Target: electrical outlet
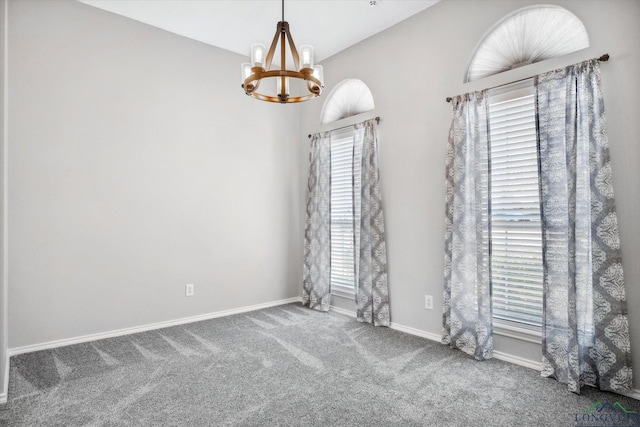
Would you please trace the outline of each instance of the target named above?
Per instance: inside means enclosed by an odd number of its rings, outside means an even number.
[[[433,297],[430,295],[425,295],[425,309],[433,309]]]
[[[193,296],[194,294],[194,284],[186,284],[185,287],[185,296],[188,297]]]

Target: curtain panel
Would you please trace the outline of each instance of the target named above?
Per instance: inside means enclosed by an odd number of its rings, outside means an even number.
[[[353,198],[354,202],[354,222],[356,295],[357,319],[362,322],[372,323],[377,326],[390,326],[390,314],[387,269],[387,257],[384,222],[380,184],[377,127],[377,122],[372,119],[356,125],[354,131],[354,162],[360,162],[360,174],[354,174]]]
[[[596,386],[603,390],[623,392],[632,389],[632,371],[629,330],[618,226],[615,206],[605,117],[598,60],[591,60],[562,69],[539,75],[535,79],[543,234],[544,286],[543,340],[543,376],[556,378],[574,392],[579,392],[582,385]]]
[[[330,307],[330,262],[331,258],[330,221],[330,177],[331,165],[330,134],[327,132],[313,135],[310,148],[309,172],[306,211],[304,251],[303,280],[303,304],[320,311],[328,311]]]
[[[493,350],[490,275],[489,159],[488,120],[488,97],[487,90],[458,96],[452,100],[453,112],[449,134],[446,167],[446,204],[444,305],[442,342],[471,355],[480,360],[491,358]]]
[[[385,231],[380,184],[378,146],[377,123],[374,119],[354,125],[353,142],[353,160],[352,171],[359,172],[353,174],[352,188],[353,202],[354,256],[354,267],[356,306],[357,320],[380,326],[389,326],[390,318]],[[331,131],[313,135],[311,142],[305,230],[303,287],[303,304],[320,311],[328,311],[330,307],[331,257]]]

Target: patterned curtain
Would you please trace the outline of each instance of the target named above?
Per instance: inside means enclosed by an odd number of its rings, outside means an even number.
[[[569,390],[579,393],[581,385],[590,385],[617,392],[630,391],[632,384],[630,342],[618,227],[614,201],[611,170],[598,60],[592,60],[537,76],[535,80],[536,91],[543,233],[544,284],[543,347],[543,376],[555,378],[568,385]]]
[[[446,220],[445,243],[445,272],[443,330],[442,342],[473,356],[478,360],[491,359],[493,351],[492,330],[492,312],[490,290],[490,252],[489,187],[489,155],[487,90],[455,97],[452,101],[453,113],[449,136],[446,169]]]
[[[390,326],[389,294],[388,289],[386,247],[379,171],[378,152],[377,124],[375,120],[369,120],[355,126],[354,135],[354,163],[360,161],[360,174],[354,174],[354,220],[356,293],[357,319],[362,322],[372,323],[377,326]],[[359,169],[354,166],[354,172]]]
[[[330,306],[330,258],[331,254],[330,229],[330,173],[331,169],[330,148],[330,133],[315,134],[311,140],[306,215],[303,278],[303,304],[320,311],[328,311]]]

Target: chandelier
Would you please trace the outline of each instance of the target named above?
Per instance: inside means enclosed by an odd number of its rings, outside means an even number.
[[[314,51],[312,46],[306,45],[300,47],[300,52],[297,51],[289,29],[289,24],[284,19],[284,0],[282,0],[282,20],[278,22],[276,32],[268,52],[263,44],[257,43],[251,45],[251,63],[242,63],[242,86],[246,94],[255,98],[269,102],[288,103],[302,102],[320,96],[323,86],[323,68],[319,65],[314,65]],[[275,80],[275,94],[270,95],[265,92],[259,92],[260,87],[264,80]],[[273,58],[279,41],[280,45],[280,69],[272,69]],[[296,96],[292,96],[289,83],[290,78],[299,79],[301,87],[297,87]],[[286,64],[287,53],[286,49],[287,41],[294,64],[294,70],[287,69]],[[270,88],[264,90],[274,91],[273,83]]]

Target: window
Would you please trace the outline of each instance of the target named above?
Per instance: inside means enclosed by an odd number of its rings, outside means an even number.
[[[581,20],[564,8],[552,5],[535,5],[522,8],[504,17],[489,30],[477,46],[466,73],[464,82],[469,82],[522,66],[564,55],[589,47],[589,38],[585,27]]]
[[[375,109],[373,96],[370,90],[365,83],[357,79],[346,79],[337,84],[325,100],[321,113],[321,124],[331,123],[345,118],[354,116]]]
[[[354,208],[358,214],[360,199],[353,200],[353,187],[359,188],[360,162],[353,162],[354,155],[359,159],[361,147],[354,147],[354,131],[353,126],[335,129],[331,133],[331,197],[330,201],[331,231],[331,270],[330,285],[332,294],[353,299],[355,288],[355,252]],[[358,123],[354,120],[361,114],[373,110],[375,105],[372,93],[365,83],[353,78],[344,80],[335,86],[323,103],[320,120],[321,124],[336,127],[347,123],[333,124],[345,119],[351,124]]]
[[[333,132],[331,138],[331,286],[332,290],[352,292],[355,285],[354,244],[354,211],[353,186],[354,172],[359,175],[359,163],[354,164],[353,160],[354,152],[354,144],[353,127],[344,130]]]
[[[493,318],[535,326],[541,326],[543,282],[542,243],[536,131],[534,90],[532,80],[490,91],[489,104],[491,222],[491,261]]]

